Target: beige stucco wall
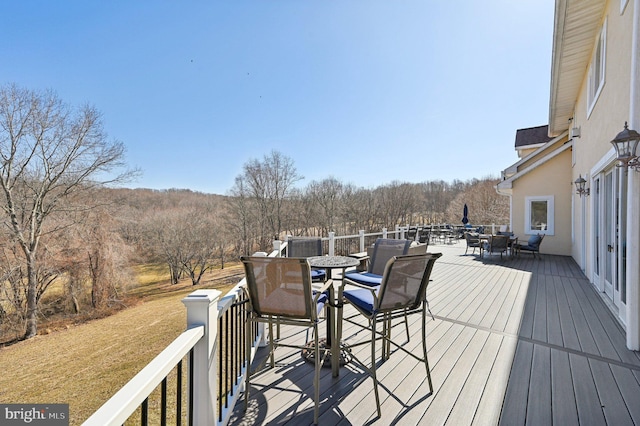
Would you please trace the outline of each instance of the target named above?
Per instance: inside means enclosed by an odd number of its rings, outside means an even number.
[[[519,238],[519,242],[526,243],[531,234],[525,234],[525,219],[526,197],[535,196],[554,196],[554,235],[545,235],[541,248],[541,253],[561,255],[571,255],[571,217],[572,207],[571,196],[573,184],[571,180],[571,150],[568,149],[547,162],[515,180],[512,187],[512,230]]]
[[[629,118],[631,54],[632,42],[631,38],[632,24],[633,2],[629,3],[621,16],[618,1],[610,1],[607,5],[607,12],[601,23],[606,22],[606,48],[605,83],[593,108],[589,113],[587,102],[588,68],[586,69],[580,93],[575,105],[575,113],[573,125],[581,127],[581,137],[574,139],[574,163],[571,179],[575,180],[580,175],[587,178],[591,187],[592,172],[614,168],[613,148],[610,142],[623,128],[624,124]],[[575,240],[570,254],[589,272],[593,267],[593,232],[591,228],[593,224],[593,196],[586,197],[584,211],[580,203],[584,201],[574,195],[575,205],[581,207],[575,209],[574,218]],[[586,247],[584,260],[582,258],[582,247]]]
[[[630,92],[631,42],[631,5],[628,6],[624,15],[619,16],[619,2],[609,2],[609,10],[606,17],[607,31],[605,75],[605,83],[590,114],[588,115],[587,95],[588,69],[586,69],[580,94],[575,106],[575,113],[573,125],[581,127],[581,136],[575,140],[575,168],[580,170],[583,175],[612,148],[610,142],[623,128],[624,122],[628,120]]]

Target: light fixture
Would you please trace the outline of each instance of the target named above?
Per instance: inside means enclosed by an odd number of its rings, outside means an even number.
[[[587,182],[580,174],[579,177],[574,183],[576,187],[576,193],[581,197],[585,196],[589,196],[590,192],[590,188],[585,188],[586,182]]]
[[[640,165],[636,152],[637,147],[640,140],[640,134],[636,131],[628,128],[627,122],[625,122],[624,130],[617,134],[615,138],[611,142],[615,148],[619,167],[631,167],[637,170]]]

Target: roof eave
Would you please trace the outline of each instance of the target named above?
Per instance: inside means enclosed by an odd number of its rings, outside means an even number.
[[[574,108],[588,65],[595,40],[607,3],[600,0],[556,0],[555,11],[551,74],[549,114],[549,136],[555,137],[569,128],[570,124],[569,120],[573,117]]]

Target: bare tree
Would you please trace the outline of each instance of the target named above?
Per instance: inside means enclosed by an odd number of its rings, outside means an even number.
[[[210,262],[216,247],[216,238],[213,217],[215,216],[213,206],[206,204],[199,209],[192,208],[181,220],[182,226],[181,238],[178,244],[180,245],[182,254],[182,266],[184,270],[190,277],[193,285],[197,285],[206,271],[212,266]]]
[[[371,230],[378,226],[379,222],[377,216],[375,198],[372,190],[362,188],[358,188],[352,185],[345,185],[344,190],[342,209],[343,225],[344,229],[340,230],[345,234],[356,233],[360,230]]]
[[[307,185],[306,192],[307,196],[311,198],[311,205],[316,212],[317,224],[323,234],[336,230],[335,226],[339,218],[340,207],[343,195],[343,184],[333,177],[318,181],[313,181]]]
[[[396,182],[377,188],[375,192],[377,198],[379,215],[383,226],[388,227],[392,227],[399,224],[406,224],[411,223],[412,218],[418,207],[417,198],[416,196],[417,192],[415,185],[407,183]]]
[[[24,339],[33,337],[37,334],[38,269],[40,242],[43,232],[56,232],[73,224],[73,210],[91,208],[85,204],[78,206],[72,204],[72,196],[100,185],[122,181],[133,176],[136,172],[128,171],[111,174],[123,165],[124,147],[122,143],[108,140],[98,113],[93,107],[85,106],[75,110],[66,105],[52,92],[37,92],[10,85],[0,88],[0,183],[1,207],[6,225],[21,248],[26,268],[27,309]],[[65,213],[65,219],[49,223],[49,219],[56,213]]]
[[[250,200],[257,210],[254,217],[258,224],[259,245],[261,249],[267,249],[274,238],[279,238],[282,231],[285,214],[285,202],[291,193],[294,184],[303,178],[297,172],[292,159],[276,151],[272,151],[269,155],[265,155],[262,161],[251,160],[244,165],[242,174],[236,178],[235,186],[230,192],[246,201]],[[243,209],[235,211],[236,215],[246,214],[246,204],[242,204]]]
[[[253,247],[252,243],[257,236],[256,225],[257,219],[255,215],[255,203],[246,184],[244,176],[240,175],[235,178],[235,183],[233,187],[229,192],[229,209],[225,217],[225,222],[236,236],[240,252],[245,255],[251,254]]]
[[[184,273],[188,274],[192,281],[192,285],[197,285],[205,272],[211,267],[210,262],[217,246],[217,237],[214,222],[216,211],[212,203],[201,201],[197,204],[163,209],[148,216],[146,244],[156,249],[156,258],[160,259],[168,265],[172,283],[176,285]]]
[[[495,189],[495,185],[499,182],[499,179],[488,177],[481,180],[474,180],[470,182],[466,190],[458,194],[455,199],[450,202],[447,209],[447,217],[450,222],[459,224],[461,220],[464,204],[467,204],[469,211],[469,220],[474,224],[505,224],[509,223],[509,198],[498,194]]]

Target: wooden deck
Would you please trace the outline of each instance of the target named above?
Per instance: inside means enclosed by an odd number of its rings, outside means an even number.
[[[623,330],[572,258],[546,255],[539,259],[523,253],[518,259],[501,261],[499,256],[483,260],[472,254],[464,255],[465,243],[456,244],[430,246],[429,251],[444,253],[434,267],[428,297],[435,321],[429,319],[427,340],[434,390],[432,395],[428,394],[424,366],[399,351],[378,367],[383,416],[377,419],[371,378],[352,362],[341,368],[339,378],[332,378],[330,369],[323,369],[321,384],[320,425],[497,425],[640,425],[640,354],[626,349]],[[231,425],[273,424],[304,425],[313,424],[313,366],[302,361],[298,352],[282,348],[276,351],[277,368],[267,369],[253,377],[248,410],[244,412],[242,403],[237,405]],[[419,353],[420,315],[413,315],[410,319],[412,338],[407,345]],[[350,343],[369,336],[345,325],[343,340]],[[305,333],[289,329],[292,339],[304,340]],[[361,359],[368,361],[368,345],[358,349]],[[393,336],[403,336],[404,328],[397,328]]]

